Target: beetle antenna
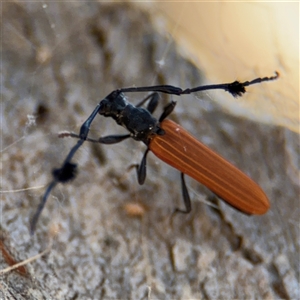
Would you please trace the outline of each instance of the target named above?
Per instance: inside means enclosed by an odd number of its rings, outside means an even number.
[[[37,222],[42,211],[44,207],[48,197],[52,189],[56,186],[57,182],[55,180],[51,182],[46,191],[31,221],[30,226],[30,231],[31,235],[33,235],[35,231]]]
[[[245,87],[262,82],[276,80],[279,76],[279,72],[275,71],[275,75],[273,76],[260,78],[260,77],[255,79],[251,81],[247,81],[243,82],[235,81],[231,83],[220,84],[210,85],[201,86],[194,88],[189,89],[189,88],[184,90],[181,94],[188,94],[201,91],[207,90],[222,89],[228,92],[234,97],[238,97],[243,95],[246,91]]]
[[[234,97],[238,97],[243,95],[246,91],[245,87],[262,82],[276,80],[279,76],[279,72],[275,70],[275,75],[269,77],[257,78],[251,81],[247,81],[243,82],[235,81],[231,83],[217,84],[200,86],[193,88],[189,88],[182,90],[181,88],[169,85],[161,85],[153,86],[137,87],[123,88],[117,91],[124,93],[131,92],[159,92],[167,94],[175,95],[180,96],[180,95],[189,94],[201,91],[209,90],[222,89],[230,93]]]

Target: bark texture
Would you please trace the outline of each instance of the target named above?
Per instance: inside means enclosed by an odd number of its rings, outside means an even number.
[[[14,271],[1,276],[0,299],[258,299],[298,299],[299,293],[299,136],[283,128],[263,125],[228,115],[210,100],[223,92],[180,97],[172,96],[178,103],[172,118],[255,180],[265,191],[271,202],[271,209],[266,215],[247,217],[221,202],[218,210],[202,202],[213,194],[192,180],[187,180],[193,200],[192,214],[171,216],[174,208],[182,206],[180,174],[149,154],[146,183],[142,186],[138,185],[134,170],[128,170],[129,165],[140,162],[144,146],[131,140],[111,146],[85,144],[74,158],[79,167],[79,174],[71,184],[57,186],[49,198],[33,238],[29,233],[29,223],[46,188],[22,191],[15,190],[45,185],[51,181],[51,169],[60,166],[71,147],[77,142],[73,139],[59,139],[56,134],[63,129],[78,132],[80,126],[101,99],[114,89],[135,85],[170,84],[185,88],[200,85],[204,76],[191,63],[180,56],[173,41],[157,32],[153,27],[149,15],[134,6],[125,4],[75,3],[6,3],[2,3],[2,72],[3,76],[1,116],[2,145],[1,162],[1,237],[5,248],[16,261],[21,261],[42,251],[52,242],[51,252],[27,265],[25,273]],[[90,135],[94,137],[125,132],[111,120],[99,116],[92,125]],[[146,95],[130,94],[130,101],[136,103]],[[157,116],[170,97],[163,94]],[[1,268],[6,268],[9,261],[2,250]]]

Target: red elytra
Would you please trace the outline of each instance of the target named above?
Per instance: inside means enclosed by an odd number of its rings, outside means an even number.
[[[235,208],[247,214],[255,214],[260,215],[266,213],[270,206],[269,200],[261,188],[249,177],[222,157],[200,142],[182,127],[174,122],[168,119],[161,122],[160,127],[165,131],[165,135],[156,135],[150,142],[149,148],[158,158],[204,185],[226,202]]]

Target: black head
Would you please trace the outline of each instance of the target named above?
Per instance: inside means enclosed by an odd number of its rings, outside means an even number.
[[[113,91],[113,92],[103,99],[100,103],[99,114],[108,117],[118,118],[119,114],[123,111],[128,104],[128,103],[125,96],[122,92],[118,91]]]

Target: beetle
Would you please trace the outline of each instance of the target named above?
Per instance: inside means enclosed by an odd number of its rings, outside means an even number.
[[[246,91],[247,86],[277,79],[280,74],[276,71],[274,76],[259,78],[243,82],[235,81],[231,83],[207,85],[184,89],[169,85],[162,85],[116,89],[99,102],[92,113],[82,125],[78,134],[67,132],[60,133],[59,137],[73,137],[78,139],[77,143],[70,150],[61,167],[52,171],[53,179],[48,186],[42,199],[32,219],[30,226],[31,235],[34,233],[38,219],[53,188],[59,183],[66,183],[74,179],[77,173],[77,165],[72,162],[72,158],[85,141],[104,144],[113,144],[118,143],[128,138],[143,142],[147,147],[140,164],[136,166],[137,171],[138,183],[142,185],[146,178],[146,161],[148,152],[152,151],[158,158],[177,169],[181,172],[181,178],[182,194],[185,206],[184,210],[176,208],[177,212],[187,213],[191,212],[191,202],[184,178],[185,174],[206,186],[218,196],[236,209],[246,214],[262,214],[266,213],[270,205],[267,197],[259,186],[245,174],[223,158],[201,143],[184,129],[173,121],[166,119],[175,108],[176,102],[172,101],[166,106],[158,120],[152,114],[158,105],[159,93],[169,94],[178,96],[208,90],[220,89],[228,92],[234,97],[242,96]],[[111,135],[95,139],[88,138],[90,127],[97,114],[114,119],[118,125],[122,126],[128,130],[130,134],[120,135]],[[124,95],[131,92],[152,92],[148,96],[136,105],[131,104]],[[149,100],[146,108],[142,107]]]

